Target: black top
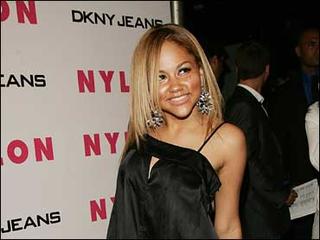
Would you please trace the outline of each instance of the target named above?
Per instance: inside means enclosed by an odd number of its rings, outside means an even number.
[[[142,142],[140,149],[129,149],[119,168],[115,201],[112,212],[108,229],[107,238],[158,238],[165,239],[172,238],[179,239],[216,238],[212,221],[212,203],[215,193],[219,188],[221,184],[215,171],[205,156],[200,153],[201,149],[221,125],[207,138],[207,139],[198,151],[163,142],[154,138],[146,134],[146,140]],[[152,168],[149,175],[149,167],[152,156],[159,159]]]

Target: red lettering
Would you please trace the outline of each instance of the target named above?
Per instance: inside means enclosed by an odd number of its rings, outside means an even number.
[[[3,1],[1,0],[1,22],[7,20],[10,14],[10,12],[9,6],[7,2],[8,1]]]
[[[100,219],[105,219],[107,218],[106,203],[105,199],[103,198],[101,199],[100,200],[100,205],[94,200],[90,201],[91,219],[93,221],[97,221],[97,215],[99,215]]]
[[[30,24],[37,24],[37,18],[35,5],[35,1],[28,1],[29,8],[24,1],[16,1],[17,12],[18,22],[21,23],[25,23],[25,15],[28,19]]]
[[[46,144],[44,145],[40,138],[35,138],[34,141],[35,153],[36,161],[42,161],[42,153],[46,156],[47,160],[54,160],[54,155],[53,150],[52,139],[51,137],[47,137],[45,138]]]
[[[85,86],[86,86],[89,92],[95,92],[95,88],[94,75],[93,70],[89,70],[88,73],[88,79],[86,76],[84,72],[85,71],[79,70],[77,72],[78,79],[78,83],[79,91],[81,92],[85,92]]]
[[[111,92],[111,80],[113,76],[114,72],[115,71],[109,71],[108,70],[107,75],[105,71],[99,71],[100,75],[102,78],[105,84],[105,92]]]
[[[23,140],[15,139],[8,144],[7,149],[7,155],[9,159],[10,160],[14,163],[19,164],[24,163],[27,159],[29,155],[29,148],[25,142]],[[43,161],[43,155],[48,160],[54,160],[54,153],[53,146],[52,137],[45,137],[45,141],[41,140],[41,138],[35,138],[33,139],[34,145],[34,151],[36,163],[37,162]],[[4,165],[4,161],[2,157],[1,158],[1,166]]]
[[[90,136],[88,134],[84,134],[86,135],[83,135],[85,151],[85,156],[91,156],[91,148],[95,154],[96,155],[101,155],[101,151],[100,142],[99,134],[94,134],[94,140],[92,140]]]
[[[111,153],[116,153],[116,144],[119,136],[119,132],[116,132],[112,134],[108,133],[106,133],[104,134],[106,138],[110,145]]]
[[[78,84],[79,92],[82,93],[86,91],[87,90],[90,92],[95,92],[95,82],[94,71],[89,69],[87,74],[85,74],[85,71],[81,70],[77,70]],[[112,79],[113,81],[115,71],[113,70],[106,71],[102,70],[98,70],[99,74],[104,83],[104,91],[109,94],[112,90]],[[125,93],[130,91],[130,88],[126,81],[125,72],[123,71],[119,71],[119,76],[120,92],[124,92]]]
[[[28,155],[28,148],[26,144],[23,141],[19,140],[14,140],[8,145],[7,152],[8,156],[11,161],[17,164],[21,164],[22,163],[27,159]],[[19,148],[21,152],[20,156],[18,155],[16,155],[15,151],[18,147]]]
[[[120,86],[121,92],[129,92],[130,88],[129,90],[129,85],[126,85],[125,71],[124,73],[124,71],[120,71],[119,73],[120,81]]]
[[[84,147],[85,157],[89,156],[96,155],[94,156],[101,155],[101,151],[100,134],[97,133],[90,136],[89,134],[83,134]],[[105,138],[108,146],[109,146],[108,153],[109,154],[113,154],[117,153],[117,144],[119,141],[120,132],[116,132],[110,133],[111,132],[107,132],[103,134]],[[127,132],[124,132],[123,137],[126,138],[127,136]]]

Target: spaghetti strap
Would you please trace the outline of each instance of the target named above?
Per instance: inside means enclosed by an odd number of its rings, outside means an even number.
[[[219,126],[218,124],[218,128],[217,126],[214,130],[204,142],[200,147],[197,152],[200,152],[202,149],[211,138],[214,134],[225,122],[222,122]]]

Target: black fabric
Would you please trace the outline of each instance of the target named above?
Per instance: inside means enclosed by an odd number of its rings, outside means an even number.
[[[294,187],[316,178],[318,174],[312,165],[309,158],[309,150],[305,127],[305,116],[308,109],[308,105],[303,86],[302,79],[302,71],[295,71],[290,73],[288,81],[277,89],[271,96],[269,100],[269,107],[268,111],[276,133],[280,141],[283,152],[284,162],[286,168],[289,172],[290,181]]]
[[[281,236],[288,229],[290,221],[289,210],[285,203],[290,191],[288,184],[287,174],[284,168],[280,144],[277,139],[270,122],[260,103],[249,91],[239,86],[237,86],[233,95],[227,102],[225,116],[226,121],[230,122],[242,129],[246,137],[247,151],[247,162],[241,190],[239,211],[241,220],[243,237],[256,239],[261,238],[276,238]]]
[[[108,228],[107,238],[112,239],[144,238],[163,239],[215,239],[216,236],[212,222],[212,203],[215,193],[219,188],[221,184],[219,178],[209,162],[201,153],[194,150],[173,145],[156,139],[146,134],[146,139],[142,144],[140,150],[132,149],[128,151],[119,168],[115,200]],[[148,179],[150,162],[152,156],[159,159],[152,168]]]
[[[308,108],[308,104],[303,85],[303,74],[301,70],[295,71],[291,71],[288,75],[287,82],[278,87],[274,93],[270,96],[269,103],[269,114],[275,128],[282,147],[285,165],[286,168],[289,172],[289,179],[293,186],[299,185],[318,177],[319,175],[315,168],[311,164],[309,156],[309,150],[305,127],[305,118]],[[311,237],[312,222],[308,220],[314,216],[313,213],[310,217],[302,217],[298,220],[292,220],[289,232],[289,236],[305,236],[304,239],[307,239]],[[313,80],[313,90],[315,85]]]

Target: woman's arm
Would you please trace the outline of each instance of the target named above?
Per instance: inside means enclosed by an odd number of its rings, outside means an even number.
[[[242,238],[241,225],[239,215],[239,203],[240,191],[246,163],[246,146],[245,137],[242,131],[237,127],[231,124],[227,124],[220,130],[221,142],[220,151],[219,155],[221,159],[222,165],[218,172],[218,175],[221,182],[221,186],[215,197],[215,229],[219,238],[224,239],[231,239]]]

